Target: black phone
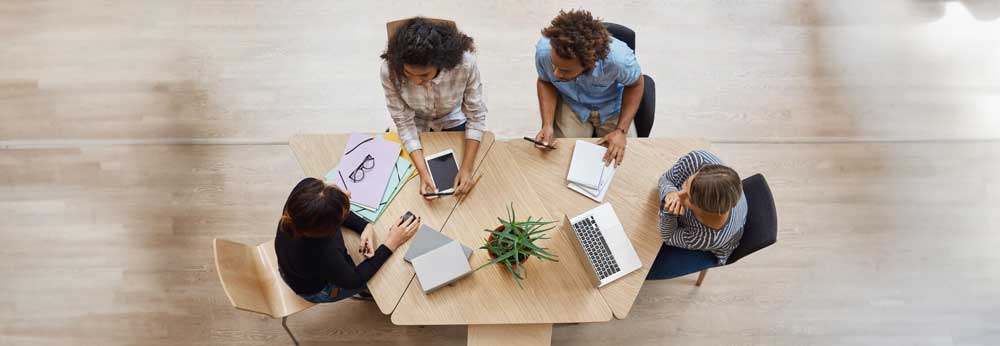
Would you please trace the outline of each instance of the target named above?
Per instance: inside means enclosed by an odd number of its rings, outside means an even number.
[[[524,140],[531,142],[538,146],[551,150],[557,149],[554,146],[548,145],[541,142],[535,140],[529,137],[523,137]]]
[[[403,219],[402,223],[405,224],[412,218],[416,217],[415,216],[411,211],[407,211],[403,216]]]

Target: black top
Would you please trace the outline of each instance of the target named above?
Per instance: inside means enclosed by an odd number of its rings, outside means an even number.
[[[380,245],[372,257],[355,266],[345,246],[341,232],[336,232],[331,237],[317,238],[307,237],[293,238],[289,232],[282,231],[279,225],[276,236],[275,247],[279,268],[285,281],[294,292],[307,295],[319,292],[330,282],[339,288],[354,289],[365,287],[367,282],[393,253],[384,245]],[[344,222],[343,226],[360,234],[369,223],[352,212]]]

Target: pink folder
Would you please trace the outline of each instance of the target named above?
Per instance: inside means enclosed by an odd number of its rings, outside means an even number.
[[[386,140],[380,136],[375,137],[354,133],[350,137],[345,147],[343,156],[339,164],[338,174],[330,182],[340,188],[351,192],[351,202],[370,209],[377,209],[382,199],[390,175],[399,157],[401,147],[397,143]]]

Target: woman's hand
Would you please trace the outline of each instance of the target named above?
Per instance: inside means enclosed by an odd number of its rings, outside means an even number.
[[[464,168],[460,169],[455,179],[454,185],[455,187],[455,196],[459,196],[463,195],[467,193],[471,190],[473,184],[472,173],[471,169]]]
[[[386,247],[395,252],[398,247],[413,237],[421,223],[421,217],[412,217],[405,221],[402,216],[396,221],[396,224],[390,228],[389,234],[384,244]]]
[[[370,224],[362,233],[360,237],[361,239],[361,243],[359,246],[359,253],[363,254],[367,258],[373,257],[375,252],[376,236],[372,226]]]
[[[426,178],[422,175],[420,175],[420,188],[419,190],[422,195],[424,194],[435,193],[437,192],[437,188],[433,180],[429,177]],[[432,200],[438,198],[438,196],[424,196],[424,198],[428,200]]]
[[[680,216],[686,214],[686,209],[683,204],[682,199],[686,197],[686,192],[671,192],[665,195],[663,206],[663,211],[669,214]]]

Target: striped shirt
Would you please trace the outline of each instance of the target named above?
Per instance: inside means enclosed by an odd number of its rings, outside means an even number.
[[[396,126],[404,146],[408,153],[422,148],[419,139],[419,132],[430,130],[440,131],[466,123],[466,138],[480,141],[486,129],[486,118],[487,110],[483,96],[481,79],[475,56],[465,51],[462,63],[451,69],[441,70],[435,78],[419,86],[404,78],[398,89],[392,80],[387,62],[383,61],[380,75],[388,110]]]
[[[679,191],[679,187],[693,174],[697,172],[702,166],[709,164],[723,164],[717,156],[705,151],[692,151],[679,159],[677,163],[659,178],[659,195],[661,203],[659,214],[661,235],[667,245],[686,249],[706,251],[710,252],[717,257],[720,265],[726,264],[729,256],[738,245],[743,233],[743,228],[746,220],[747,208],[745,195],[741,195],[739,202],[730,212],[728,220],[720,229],[713,229],[701,223],[690,209],[686,210],[685,215],[681,216],[672,215],[663,211],[662,203],[667,193]]]

